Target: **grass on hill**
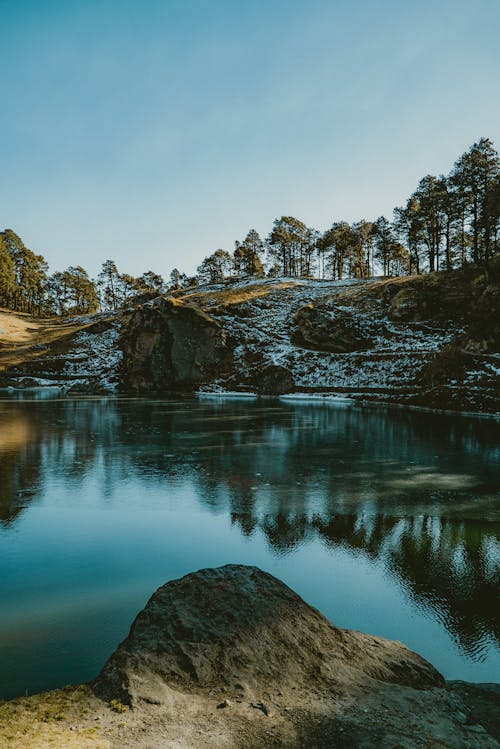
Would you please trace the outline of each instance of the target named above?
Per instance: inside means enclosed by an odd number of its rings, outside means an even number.
[[[46,354],[48,348],[59,342],[64,350],[64,339],[68,338],[68,345],[71,338],[74,334],[93,325],[92,321],[82,322],[82,318],[36,318],[27,314],[14,312],[1,308],[0,313],[0,372]]]
[[[292,282],[262,283],[257,283],[247,286],[227,288],[213,291],[206,291],[196,290],[182,293],[182,298],[203,308],[208,303],[209,306],[219,306],[224,307],[243,303],[269,294],[278,290],[284,289],[296,286],[298,282]]]

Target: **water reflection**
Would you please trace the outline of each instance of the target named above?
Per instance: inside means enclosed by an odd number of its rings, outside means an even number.
[[[10,532],[21,522],[23,511],[36,506],[47,482],[54,476],[61,477],[68,491],[77,495],[85,480],[98,470],[103,478],[97,489],[99,502],[128,502],[126,494],[116,501],[116,488],[135,478],[145,490],[134,502],[148,504],[148,488],[161,486],[173,497],[179,482],[189,481],[205,512],[227,515],[247,539],[262,533],[275,554],[285,555],[316,541],[331,549],[344,548],[385,565],[386,571],[404,587],[407,596],[441,622],[470,656],[480,658],[485,639],[500,639],[500,628],[493,604],[500,592],[498,579],[500,514],[498,499],[500,455],[499,428],[495,422],[396,411],[232,402],[109,400],[54,400],[0,402],[0,521]]]
[[[14,519],[23,506],[23,500],[30,494],[30,490],[22,487],[26,487],[33,483],[38,484],[39,474],[31,460],[31,452],[28,448],[29,443],[35,439],[33,419],[28,418],[26,414],[18,413],[0,403],[0,522],[8,522]]]

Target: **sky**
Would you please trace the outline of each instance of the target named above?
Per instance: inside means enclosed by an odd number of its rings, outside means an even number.
[[[121,271],[137,275],[151,268],[167,277],[174,266],[191,275],[204,257],[219,247],[231,251],[251,227],[267,236],[276,217],[291,214],[322,231],[336,220],[373,219],[404,203],[423,175],[447,173],[458,156],[482,136],[489,137],[500,147],[500,0],[349,0],[0,0],[0,228],[13,228],[30,248],[45,255],[53,271],[81,263],[94,276],[105,259],[113,258]]]

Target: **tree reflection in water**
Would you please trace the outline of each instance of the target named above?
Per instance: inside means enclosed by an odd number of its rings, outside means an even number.
[[[485,636],[500,639],[500,630],[493,603],[499,597],[498,552],[500,510],[498,504],[500,452],[497,422],[393,410],[280,404],[276,402],[208,401],[74,400],[57,400],[0,402],[0,521],[6,529],[14,527],[24,508],[35,502],[49,474],[63,475],[69,492],[78,492],[84,477],[103,465],[102,502],[112,495],[114,486],[130,477],[139,478],[145,489],[158,482],[175,492],[179,480],[190,480],[202,505],[210,512],[226,513],[246,537],[262,532],[275,553],[292,553],[298,547],[318,539],[328,547],[342,547],[383,563],[390,574],[398,579],[418,605],[434,612],[465,651],[479,659]]]

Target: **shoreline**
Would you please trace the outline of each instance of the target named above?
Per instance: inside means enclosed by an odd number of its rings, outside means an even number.
[[[157,394],[140,394],[121,391],[107,392],[70,392],[63,384],[56,384],[28,387],[0,386],[0,400],[6,402],[13,400],[12,395],[34,392],[56,392],[62,398],[50,398],[50,400],[100,400],[104,399],[119,400],[143,400],[166,401],[180,399],[221,400],[276,401],[292,404],[310,404],[314,403],[326,405],[362,406],[372,408],[387,408],[440,415],[500,421],[500,411],[473,411],[454,409],[440,409],[430,406],[401,402],[392,399],[380,400],[368,398],[363,393],[349,395],[317,392],[311,393],[294,392],[277,395],[268,395],[252,391],[222,390],[218,391],[200,390],[193,392],[176,392]]]

